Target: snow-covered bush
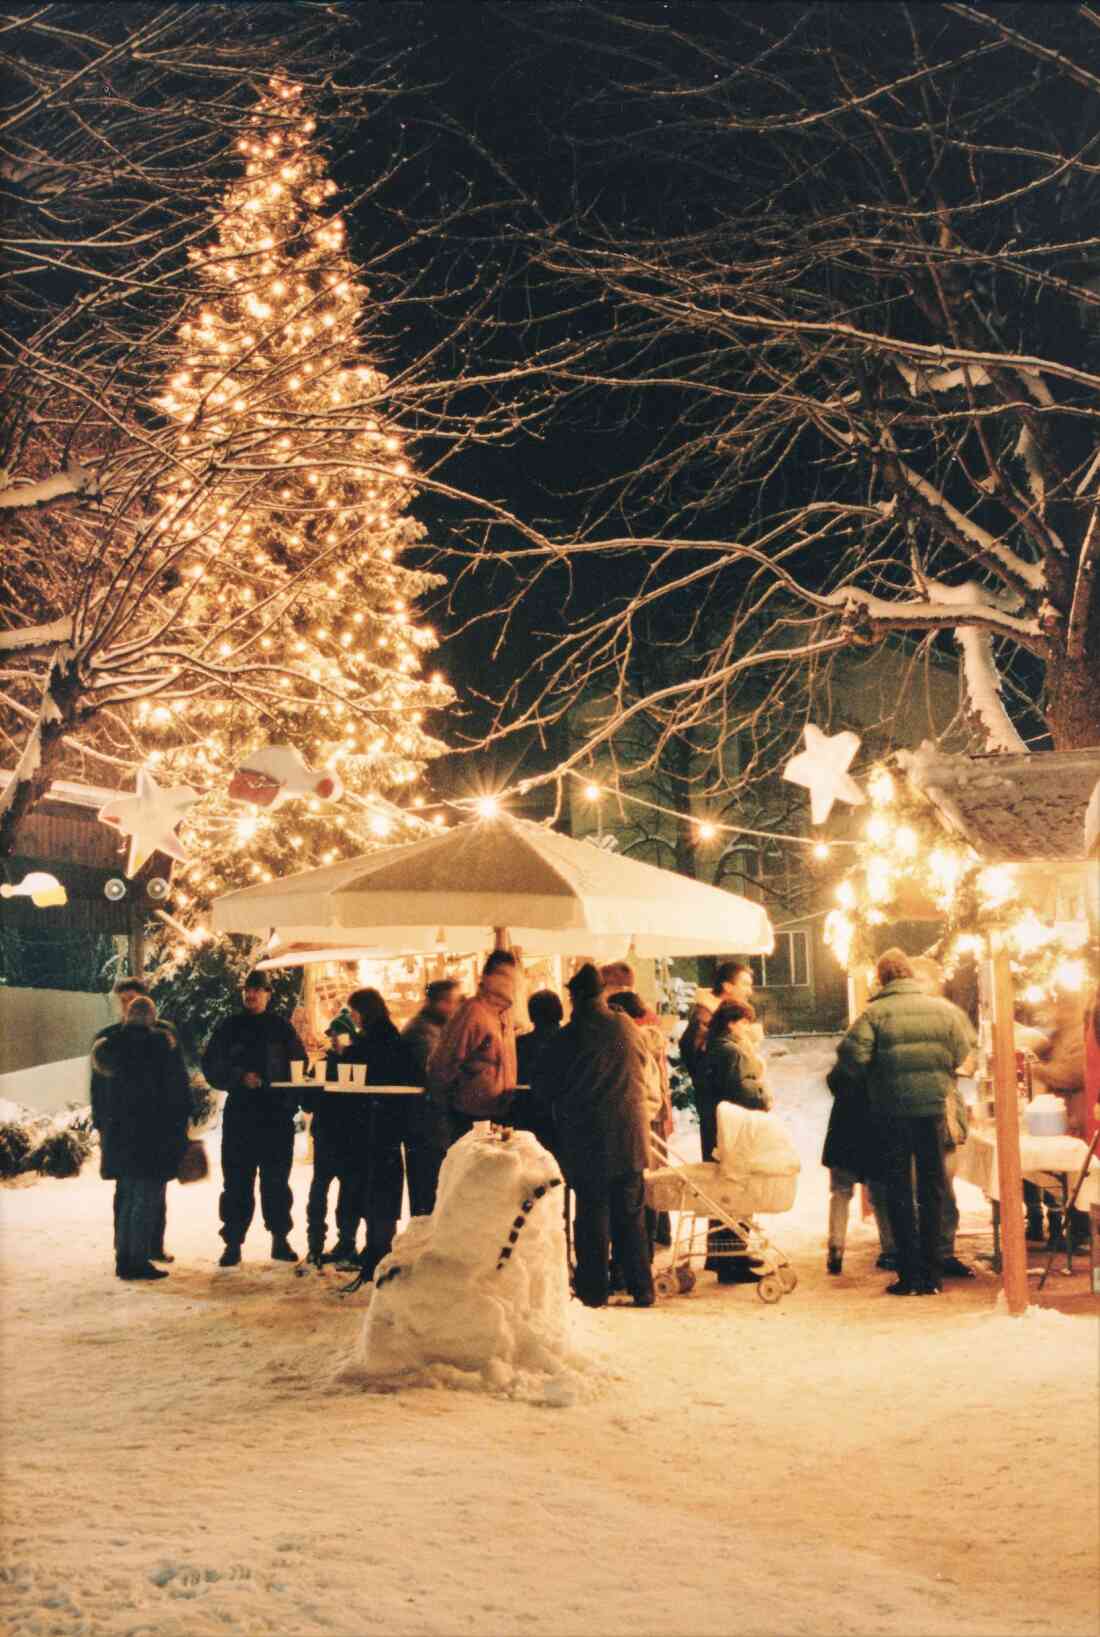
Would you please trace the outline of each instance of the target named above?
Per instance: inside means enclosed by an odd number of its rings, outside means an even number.
[[[34,1169],[45,1175],[57,1178],[64,1178],[78,1175],[93,1146],[92,1133],[74,1125],[52,1131],[34,1151],[31,1160]]]
[[[0,1178],[9,1178],[17,1175],[29,1168],[29,1162],[33,1147],[32,1137],[25,1127],[15,1122],[4,1122],[0,1127]]]

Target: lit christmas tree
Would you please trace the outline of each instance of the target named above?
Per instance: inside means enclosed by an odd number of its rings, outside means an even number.
[[[177,868],[173,910],[191,926],[217,892],[350,855],[393,833],[401,818],[385,792],[407,795],[427,759],[446,748],[425,731],[426,715],[454,697],[442,676],[423,677],[422,656],[435,645],[434,632],[416,622],[415,602],[439,578],[402,566],[400,557],[424,532],[405,510],[415,490],[399,432],[384,418],[386,378],[363,357],[359,338],[368,298],[345,248],[345,224],[323,207],[335,190],[315,145],[315,123],[291,83],[273,79],[257,105],[250,136],[240,140],[245,175],[229,187],[219,209],[215,246],[196,256],[203,304],[179,332],[179,364],[159,402],[178,449],[178,480],[161,498],[157,522],[172,595],[185,600],[178,685],[162,702],[144,700],[136,707],[137,727],[158,782],[192,785],[202,796],[179,832],[193,859]],[[233,802],[227,793],[235,771],[271,746],[292,747],[311,768],[337,774],[345,797],[330,802],[303,779],[286,786],[287,805]],[[211,669],[226,677],[226,689],[210,691]]]

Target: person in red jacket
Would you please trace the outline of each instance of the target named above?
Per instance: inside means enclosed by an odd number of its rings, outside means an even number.
[[[436,1114],[442,1146],[448,1146],[467,1133],[476,1120],[502,1120],[507,1116],[517,1079],[516,1043],[514,1013],[517,973],[516,958],[508,951],[496,950],[486,959],[476,995],[463,1002],[446,1027],[428,1062],[428,1095]]]

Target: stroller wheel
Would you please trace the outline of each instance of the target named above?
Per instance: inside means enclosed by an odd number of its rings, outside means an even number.
[[[778,1277],[773,1274],[769,1274],[757,1283],[757,1293],[761,1300],[770,1304],[778,1302],[783,1294],[783,1287]]]
[[[679,1292],[683,1294],[689,1294],[696,1286],[696,1276],[693,1270],[687,1266],[681,1266],[676,1269],[676,1276]]]
[[[794,1290],[798,1283],[798,1276],[794,1268],[788,1264],[782,1264],[776,1271],[775,1276],[779,1283],[784,1294],[788,1294]]]
[[[654,1279],[654,1289],[657,1296],[662,1299],[671,1298],[679,1293],[680,1287],[675,1270],[666,1270],[656,1275]]]

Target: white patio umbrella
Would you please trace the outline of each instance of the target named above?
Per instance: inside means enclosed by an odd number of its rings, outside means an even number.
[[[775,943],[769,917],[760,905],[682,875],[618,855],[531,822],[503,815],[460,826],[429,838],[221,895],[212,905],[215,931],[265,935],[276,932],[289,960],[332,958],[439,951],[476,952],[493,944],[503,933],[527,955],[589,955],[604,961],[632,952],[640,957],[769,953]]]

